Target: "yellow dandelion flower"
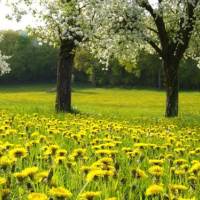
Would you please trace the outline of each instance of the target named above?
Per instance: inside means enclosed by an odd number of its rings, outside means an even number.
[[[21,172],[27,175],[25,176],[28,176],[33,177],[39,170],[39,168],[37,167],[28,167],[30,168],[26,168]]]
[[[11,150],[10,151],[9,153],[11,158],[18,158],[22,157],[22,158],[27,156],[27,150],[24,148],[15,148]]]
[[[87,175],[86,180],[89,182],[96,178],[100,177],[104,177],[106,170],[97,169],[95,170],[91,170]]]
[[[13,166],[15,164],[16,160],[15,158],[11,158],[7,156],[3,156],[1,157],[0,158],[0,166],[3,168],[10,166]]]
[[[7,198],[9,195],[11,191],[10,189],[0,189],[0,199],[3,199],[1,200],[6,199],[7,199]]]
[[[141,156],[142,152],[140,149],[136,149],[132,151],[125,153],[131,158],[135,158],[133,157]]]
[[[182,169],[186,171],[189,169],[189,165],[188,164],[184,164],[180,166],[180,169]]]
[[[196,200],[196,198],[195,197],[189,198],[185,198],[179,197],[178,200]]]
[[[176,165],[180,165],[184,164],[188,162],[186,159],[177,159],[176,161],[175,159],[173,163]]]
[[[133,151],[132,150],[132,148],[128,147],[123,147],[122,150],[123,151],[126,153]]]
[[[159,166],[163,164],[164,162],[164,160],[162,158],[161,160],[155,159],[151,159],[150,158],[149,163],[155,165],[159,165]]]
[[[55,155],[56,153],[59,148],[59,146],[57,145],[51,145],[51,147],[50,145],[48,149],[51,155]]]
[[[197,163],[199,163],[199,161],[197,160],[192,160],[192,162],[191,162],[193,165]]]
[[[38,181],[41,181],[48,177],[49,173],[48,171],[41,171],[43,172],[39,172],[35,174],[34,179]]]
[[[188,181],[197,181],[199,179],[195,176],[189,176],[188,179]]]
[[[164,189],[162,185],[152,184],[154,185],[150,185],[146,190],[146,194],[145,192],[146,196],[151,196],[162,195],[164,191]]]
[[[31,136],[32,137],[37,137],[41,134],[37,131],[36,131],[32,133]]]
[[[164,172],[163,168],[157,165],[153,166],[148,169],[148,171],[151,175],[158,176],[162,176],[163,174],[163,170]]]
[[[68,190],[62,187],[57,187],[59,188],[54,188],[50,189],[49,194],[54,197],[61,198],[70,198],[72,195],[72,193]]]
[[[177,192],[184,191],[185,191],[189,188],[185,186],[180,184],[170,184],[169,187],[169,189],[173,192],[179,191]]]
[[[45,194],[41,193],[30,193],[28,196],[28,200],[48,200],[48,198]]]
[[[22,172],[17,172],[13,174],[14,176],[15,177],[20,181],[24,180],[27,176],[27,174]]]
[[[62,163],[68,159],[64,156],[57,156],[55,159],[55,164],[64,164]]]
[[[82,171],[86,174],[93,168],[89,166],[83,166],[79,169]]]
[[[58,151],[57,149],[56,155],[59,156],[66,156],[67,155],[67,151],[64,149],[59,149]]]
[[[195,173],[195,174],[199,172],[200,170],[200,162],[196,162],[198,163],[193,164],[189,171],[189,173]]]
[[[174,169],[174,174],[177,175],[185,175],[186,173],[187,172],[183,169],[176,169],[175,171]]]
[[[0,185],[5,185],[7,181],[5,178],[1,177],[0,178]]]
[[[132,171],[132,175],[136,178],[147,178],[148,177],[146,173],[144,173],[146,172],[138,168],[137,169],[133,169]]]
[[[96,197],[99,197],[101,194],[101,192],[98,192],[89,191],[85,192],[81,194],[80,195],[80,199],[83,200],[92,200]]]
[[[105,157],[100,159],[96,162],[102,163],[106,165],[110,165],[113,164],[113,159],[109,157]]]

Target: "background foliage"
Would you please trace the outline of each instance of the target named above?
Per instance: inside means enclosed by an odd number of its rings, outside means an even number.
[[[115,58],[110,59],[109,67],[105,69],[105,66],[98,61],[89,51],[86,47],[82,48],[77,48],[74,62],[76,67],[73,71],[75,82],[84,83],[90,83],[94,86],[112,86],[135,87],[143,87],[164,88],[164,79],[161,61],[157,55],[148,53],[144,51],[141,51],[138,57],[135,65],[124,61],[123,62],[119,61]],[[55,82],[56,78],[56,69],[58,54],[58,49],[52,47],[46,44],[39,44],[34,37],[26,35],[26,32],[20,31],[16,32],[11,30],[2,32],[4,37],[0,45],[0,49],[4,55],[11,55],[9,61],[11,72],[0,77],[0,82],[3,83],[46,82]],[[180,78],[180,87],[183,89],[189,89],[196,90],[200,89],[200,71],[195,60],[189,59],[182,61],[179,74]]]

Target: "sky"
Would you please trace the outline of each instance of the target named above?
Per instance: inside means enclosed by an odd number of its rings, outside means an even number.
[[[11,13],[11,9],[5,5],[5,0],[0,0],[0,30],[6,30],[10,29],[15,30],[22,30],[26,28],[26,26],[31,25],[35,25],[36,23],[31,15],[28,15],[21,20],[20,22],[16,22],[15,20],[10,20],[6,19],[6,16]],[[151,3],[155,3],[157,1],[155,0],[150,0]]]
[[[0,0],[0,30],[8,30],[6,29],[20,30],[25,29],[26,26],[35,24],[33,17],[30,15],[28,15],[21,20],[20,22],[16,22],[16,20],[10,20],[6,19],[6,16],[11,13],[11,9],[8,7],[6,5],[4,0]]]

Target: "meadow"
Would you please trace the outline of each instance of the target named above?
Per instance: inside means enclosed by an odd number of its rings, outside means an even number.
[[[100,88],[84,87],[74,86],[73,91],[72,100],[74,108],[83,114],[87,114],[102,118],[111,118],[112,120],[127,121],[133,122],[143,120],[152,121],[161,119],[164,117],[165,107],[165,92],[157,90],[133,89],[107,88]],[[54,109],[55,93],[51,92],[55,85],[51,84],[34,85],[0,86],[0,109],[18,113],[37,113],[45,115],[55,115]],[[180,109],[178,121],[183,121],[192,122],[200,120],[200,92],[180,92]]]
[[[45,200],[49,199],[56,200],[70,199],[75,200],[147,200],[151,199],[190,200],[200,199],[200,161],[199,157],[200,153],[199,139],[200,125],[200,94],[196,92],[180,92],[180,118],[168,119],[163,118],[165,99],[165,93],[161,91],[146,90],[138,89],[101,88],[73,87],[73,100],[74,108],[78,111],[76,115],[54,114],[54,107],[55,93],[50,91],[54,85],[23,85],[21,86],[0,86],[0,200]]]

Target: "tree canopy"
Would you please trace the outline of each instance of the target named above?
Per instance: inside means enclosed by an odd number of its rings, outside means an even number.
[[[93,38],[91,47],[98,57],[101,57],[107,60],[113,55],[124,60],[130,58],[130,60],[135,61],[138,55],[138,50],[145,49],[151,52],[156,52],[163,61],[163,66],[165,74],[166,92],[167,96],[166,113],[166,117],[173,117],[178,115],[178,102],[179,80],[178,75],[180,62],[183,57],[189,55],[195,56],[194,45],[191,52],[191,41],[198,38],[198,32],[200,29],[200,0],[158,0],[154,2],[147,0],[88,0],[86,4],[86,14],[87,12],[86,24],[89,18],[88,24],[90,24],[92,19],[93,32],[92,33]]]

